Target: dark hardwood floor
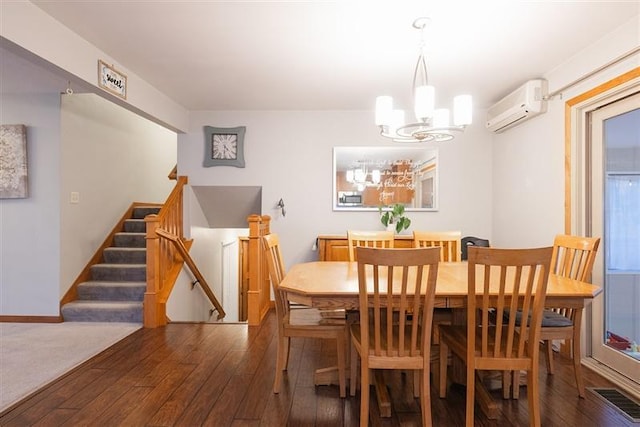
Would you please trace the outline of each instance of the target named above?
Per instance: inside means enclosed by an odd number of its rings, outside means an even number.
[[[275,316],[271,313],[261,326],[206,324],[172,324],[161,328],[140,330],[111,347],[0,416],[1,426],[199,426],[357,426],[359,419],[359,395],[340,400],[337,386],[313,386],[313,370],[336,363],[332,342],[307,339],[293,339],[289,366],[280,395],[272,394],[276,347]],[[634,426],[627,419],[590,392],[581,400],[577,395],[569,361],[557,356],[557,373],[548,377],[544,368],[541,373],[541,411],[543,426]],[[412,397],[411,376],[389,371],[386,376],[393,401],[392,418],[380,418],[372,391],[370,426],[419,426],[421,422],[418,400]],[[435,427],[464,425],[464,387],[452,385],[446,399],[439,399],[432,385],[432,412]],[[476,426],[527,426],[528,418],[526,392],[524,387],[519,400],[502,400],[498,391],[495,395],[501,409],[499,420],[489,420],[476,409]],[[611,383],[584,368],[586,387],[611,387]]]

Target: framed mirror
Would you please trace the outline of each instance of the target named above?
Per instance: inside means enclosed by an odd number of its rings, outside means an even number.
[[[438,191],[438,153],[436,148],[418,147],[381,147],[355,146],[353,147],[334,147],[333,166],[333,210],[376,210],[381,206],[388,206],[398,203],[404,204],[407,210],[437,211]]]

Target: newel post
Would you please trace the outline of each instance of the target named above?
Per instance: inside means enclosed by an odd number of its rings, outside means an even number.
[[[261,237],[269,232],[270,216],[250,215],[247,220],[249,224],[248,263],[248,273],[249,279],[247,297],[247,320],[249,325],[259,325],[268,308],[269,300],[269,288],[264,286],[266,271],[264,267],[264,258]]]
[[[159,226],[158,215],[152,214],[145,217],[146,229],[146,254],[147,260],[146,275],[147,287],[144,295],[143,308],[143,325],[147,328],[153,328],[166,324],[166,305],[159,302],[159,295],[161,287],[160,264],[160,242],[156,230]]]

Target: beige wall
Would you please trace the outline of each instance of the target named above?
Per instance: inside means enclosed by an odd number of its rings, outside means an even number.
[[[176,163],[176,134],[93,94],[62,95],[61,129],[62,133],[60,202],[61,220],[61,269],[60,292],[62,296],[132,202],[164,202],[176,182],[170,181],[167,176]],[[70,192],[79,192],[80,204],[70,204]]]
[[[493,243],[505,247],[551,245],[555,234],[564,233],[564,170],[565,149],[564,128],[565,101],[640,65],[640,55],[636,55],[615,66],[607,69],[571,88],[548,103],[548,112],[503,133],[493,137],[493,210],[492,214],[493,230]],[[640,17],[636,16],[626,24],[583,51],[570,58],[563,64],[545,75],[549,82],[549,90],[553,91],[570,83],[640,45]]]
[[[372,111],[276,111],[244,111],[240,112],[192,112],[189,132],[178,137],[178,162],[180,173],[188,175],[190,185],[221,185],[262,186],[262,213],[272,216],[272,230],[280,234],[285,262],[289,266],[294,263],[316,259],[318,253],[311,250],[318,234],[345,234],[348,228],[383,229],[377,211],[359,212],[336,212],[332,210],[332,163],[334,146],[366,145],[377,146],[394,144],[379,136]],[[475,111],[474,123],[466,132],[450,142],[431,144],[439,149],[439,210],[435,212],[411,212],[412,225],[410,229],[461,230],[463,234],[491,238],[491,177],[492,135],[484,129],[484,110]],[[203,167],[204,143],[203,126],[231,127],[246,126],[245,145],[246,168],[224,167]],[[276,205],[281,197],[286,204],[286,216],[282,217]]]

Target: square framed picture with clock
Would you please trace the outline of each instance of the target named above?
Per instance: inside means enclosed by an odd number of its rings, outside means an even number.
[[[208,126],[204,126],[205,140],[205,155],[203,165],[204,167],[219,166],[229,166],[245,168],[244,151],[244,137],[246,129],[245,126],[230,128],[223,128]]]

